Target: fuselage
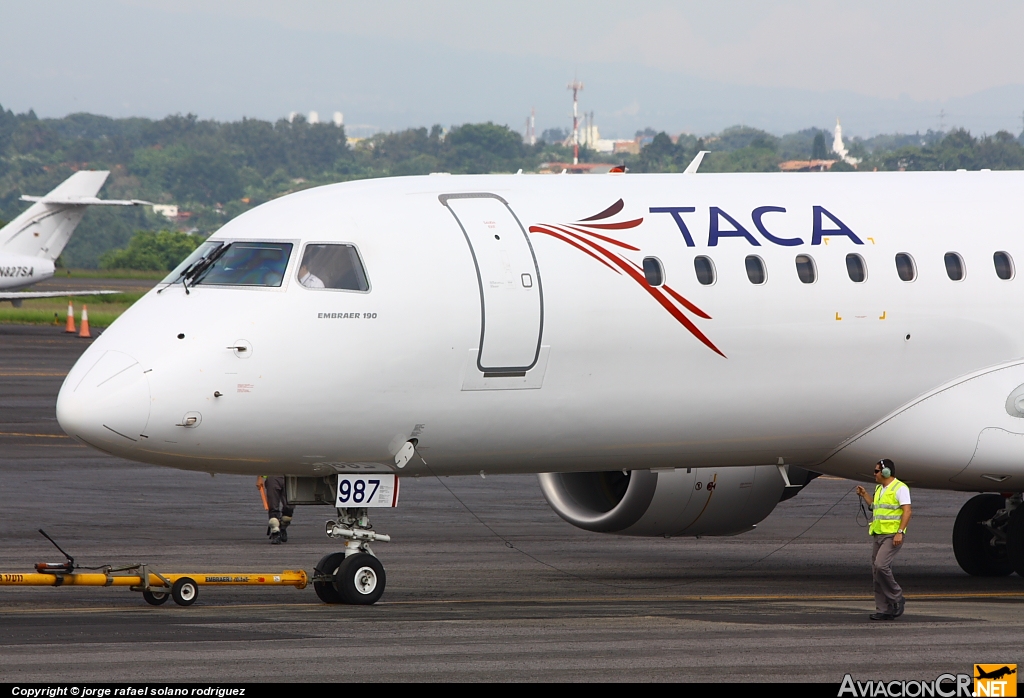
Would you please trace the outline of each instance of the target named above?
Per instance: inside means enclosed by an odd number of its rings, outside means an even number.
[[[870,476],[873,450],[857,451],[856,438],[943,385],[1024,359],[1024,316],[1012,260],[1024,260],[1023,173],[958,173],[744,174],[565,176],[430,176],[354,182],[311,189],[265,204],[223,226],[210,241],[290,244],[279,285],[172,284],[146,294],[93,343],[67,377],[58,402],[58,419],[67,432],[102,450],[135,460],[207,472],[321,474],[347,469],[394,470],[394,454],[412,438],[421,454],[403,472],[444,474],[550,472],[789,464],[848,477]],[[366,289],[310,288],[300,282],[300,262],[310,245],[351,245],[365,270]],[[920,486],[983,489],[951,480],[971,462],[972,449],[961,466],[905,455],[899,477]],[[1002,408],[1012,384],[981,427],[1024,435],[1024,419]],[[999,482],[1024,480],[1024,456],[1018,467]],[[937,439],[949,431],[941,419],[931,427]]]
[[[54,272],[54,262],[49,259],[0,252],[0,290],[11,291],[25,288],[53,276]]]

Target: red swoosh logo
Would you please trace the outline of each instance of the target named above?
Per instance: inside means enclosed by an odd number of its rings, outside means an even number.
[[[685,310],[702,319],[711,319],[711,316],[673,289],[666,285],[655,287],[648,283],[641,267],[605,245],[612,245],[626,250],[640,252],[639,248],[599,233],[594,230],[625,230],[635,228],[643,222],[643,218],[618,222],[598,223],[592,221],[609,219],[623,210],[624,202],[620,199],[602,212],[581,220],[573,224],[556,225],[552,224],[532,225],[529,229],[530,233],[544,234],[560,240],[581,251],[618,274],[624,273],[635,281],[696,338],[716,353],[724,357],[724,353],[700,331],[691,319],[684,314]]]

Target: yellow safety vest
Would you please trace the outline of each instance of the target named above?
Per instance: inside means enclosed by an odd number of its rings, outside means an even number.
[[[896,478],[888,486],[876,485],[872,509],[873,515],[869,530],[870,535],[891,535],[897,533],[902,517],[902,510],[896,494],[899,489],[907,486]]]

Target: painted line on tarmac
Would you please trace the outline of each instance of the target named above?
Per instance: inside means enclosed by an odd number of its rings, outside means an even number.
[[[6,436],[13,437],[51,438],[64,439],[70,438],[67,434],[54,434],[32,433],[8,432],[0,432],[0,437]]]
[[[475,599],[419,600],[380,602],[379,606],[499,605],[520,606],[563,604],[567,603],[578,604],[642,603],[712,601],[755,601],[759,602],[782,601],[874,601],[874,596],[865,594],[853,595],[824,595],[783,594],[779,595],[712,595],[624,597],[574,597],[535,599]],[[0,616],[77,613],[82,614],[98,613],[159,612],[154,607],[134,605],[119,607],[46,608],[10,609],[0,610]],[[906,595],[909,600],[1015,599],[1024,599],[1024,592],[978,592],[974,593],[931,593]],[[220,611],[263,609],[334,608],[332,604],[314,603],[286,603],[277,604],[245,604],[205,605],[191,609],[187,612]],[[170,607],[161,610],[174,610]]]
[[[837,595],[778,594],[780,595],[696,595],[672,596],[560,598],[536,599],[513,601],[494,599],[409,601],[399,601],[385,602],[390,605],[483,604],[516,603],[539,604],[562,603],[657,602],[712,601],[835,601],[874,600],[873,595],[861,594]],[[1024,599],[1024,592],[1001,592],[955,593],[906,594],[906,598],[916,600],[943,599]]]
[[[56,372],[0,372],[0,377],[67,377],[67,372],[58,373]]]

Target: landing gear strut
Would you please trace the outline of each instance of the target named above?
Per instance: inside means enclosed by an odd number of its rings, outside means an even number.
[[[329,537],[346,539],[345,550],[326,555],[317,563],[313,577],[313,586],[318,597],[326,603],[337,604],[370,605],[379,600],[385,590],[386,574],[383,566],[374,554],[369,544],[376,541],[390,542],[390,536],[373,531],[369,522],[366,508],[338,509],[338,519],[326,522],[326,532]]]
[[[1016,572],[1024,577],[1024,510],[1020,493],[1007,497],[997,494],[979,494],[964,504],[955,521],[953,533],[953,550],[958,563],[965,572],[974,576],[1005,576]]]

